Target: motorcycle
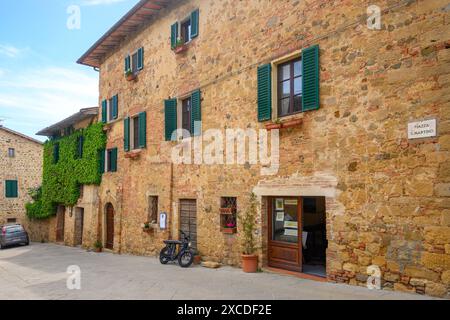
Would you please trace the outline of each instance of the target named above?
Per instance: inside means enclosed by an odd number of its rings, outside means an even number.
[[[184,268],[191,266],[194,260],[194,252],[191,246],[190,237],[180,230],[180,232],[182,235],[182,241],[174,240],[166,240],[163,242],[167,245],[161,250],[159,258],[162,265],[172,261],[178,260],[179,265]]]

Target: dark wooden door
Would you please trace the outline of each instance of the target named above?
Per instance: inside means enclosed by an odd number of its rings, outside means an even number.
[[[302,272],[302,199],[298,197],[278,197],[269,199],[269,208],[268,212],[269,228],[268,246],[269,266],[293,271]]]
[[[112,250],[113,250],[114,246],[114,209],[112,205],[108,203],[106,211],[106,239],[105,248]]]
[[[59,207],[58,208],[57,214],[56,231],[56,242],[64,242],[64,238],[65,220],[65,207],[61,206]]]
[[[197,250],[197,219],[196,204],[196,200],[180,200],[180,229],[185,233],[190,236],[193,248]],[[180,237],[181,240],[181,234]]]
[[[83,237],[84,216],[84,208],[76,208],[75,217],[75,245],[77,246],[82,245]]]

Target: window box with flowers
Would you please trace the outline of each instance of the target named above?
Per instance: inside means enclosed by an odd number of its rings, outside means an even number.
[[[141,225],[143,232],[148,233],[152,233],[157,229],[157,225],[156,221],[151,221],[153,222],[146,222]]]

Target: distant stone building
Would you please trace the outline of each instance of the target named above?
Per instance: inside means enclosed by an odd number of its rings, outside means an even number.
[[[257,227],[260,266],[294,271],[324,277],[332,281],[365,286],[369,275],[380,276],[382,288],[446,297],[450,283],[450,53],[448,0],[377,1],[377,7],[366,1],[262,1],[215,0],[158,1],[142,0],[80,58],[79,63],[100,69],[101,120],[106,124],[108,159],[99,193],[98,239],[114,252],[148,255],[157,255],[164,239],[180,237],[179,228],[190,234],[194,245],[203,259],[239,266],[241,259],[238,238],[242,228],[235,216],[247,208],[251,191],[259,199]],[[186,145],[203,142],[202,151],[212,150],[211,128],[225,136],[228,129],[266,129],[279,129],[279,167],[271,176],[262,173],[271,166],[258,157],[237,162],[224,157],[232,151],[222,139],[217,150],[219,157],[208,163],[202,160],[202,154],[191,164],[173,162],[172,153],[181,141]],[[184,129],[185,135],[172,135],[175,129]],[[146,221],[151,225],[150,231],[141,227]],[[161,229],[161,216],[167,224]]]
[[[45,223],[42,227],[40,223],[30,224],[26,216],[25,204],[30,201],[29,190],[40,186],[42,175],[42,169],[43,149],[42,142],[2,126],[0,126],[0,224],[13,223],[22,223],[30,235],[30,239],[40,241],[42,236],[46,234]]]
[[[79,200],[72,206],[66,206],[62,203],[57,203],[56,215],[50,217],[41,222],[48,224],[48,240],[54,242],[72,246],[92,247],[97,238],[98,220],[98,186],[94,185],[87,185],[79,184]],[[98,108],[85,108],[71,116],[38,132],[37,135],[46,136],[53,141],[57,141],[73,134],[78,130],[87,128],[92,124],[97,122]],[[62,161],[72,156],[64,153],[78,153],[80,162],[85,155],[84,147],[89,141],[90,137],[79,136],[81,137],[73,147],[73,151],[62,148],[51,150],[53,153],[52,157],[56,157]],[[44,165],[52,166],[52,163],[45,163],[44,159]],[[67,170],[73,170],[70,166]],[[97,158],[94,159],[97,165]]]

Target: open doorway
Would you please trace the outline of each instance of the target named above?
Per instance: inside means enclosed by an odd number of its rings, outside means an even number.
[[[328,243],[326,237],[326,218],[325,197],[304,197],[303,200],[302,220],[303,232],[303,243],[303,273],[309,274],[322,277],[326,277],[326,251]]]

